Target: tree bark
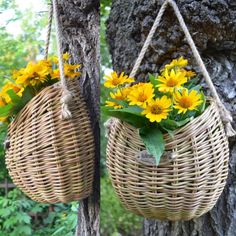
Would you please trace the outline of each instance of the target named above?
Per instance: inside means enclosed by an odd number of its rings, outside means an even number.
[[[178,5],[192,36],[205,62],[214,84],[223,101],[232,113],[234,118],[236,117],[236,44],[236,2],[233,0],[217,0],[213,1],[209,0],[200,1],[196,0],[185,0],[187,1],[175,0]],[[151,27],[163,1],[137,0],[132,1],[120,0],[113,0],[110,16],[107,23],[107,38],[110,48],[114,69],[119,72],[124,71],[129,74]],[[229,175],[226,187],[215,207],[208,213],[197,219],[186,222],[164,222],[144,219],[143,232],[145,236],[193,236],[197,235],[210,236],[232,236],[236,235],[236,211],[235,207],[236,197],[236,140],[231,137],[230,142],[231,157],[229,167]],[[170,59],[182,55],[188,58],[194,69],[199,72],[194,60],[191,56],[192,54],[185,40],[184,35],[179,26],[176,18],[173,12],[169,8],[166,12],[159,28],[143,61],[138,74],[138,79],[142,79],[150,72],[157,72],[161,65]],[[206,85],[203,80],[203,86],[206,87]]]
[[[96,149],[95,162],[95,170],[93,194],[79,203],[77,236],[99,236],[99,217],[100,199],[99,154],[100,153],[99,146],[99,134],[100,136],[99,126],[99,67],[99,0],[59,0],[59,11],[62,24],[63,44],[63,48],[65,52],[68,51],[72,56],[71,61],[75,63],[81,63],[82,67],[81,71],[82,75],[80,81],[81,89],[89,110],[93,129]]]

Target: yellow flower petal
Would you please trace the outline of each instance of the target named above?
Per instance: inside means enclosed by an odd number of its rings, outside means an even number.
[[[183,58],[182,55],[180,58],[172,60],[173,61],[169,64],[165,65],[165,69],[169,70],[175,67],[180,67],[178,68],[184,67],[188,65],[188,60]]]
[[[114,70],[110,75],[106,75],[104,76],[105,78],[104,86],[108,88],[116,88],[118,86],[123,85],[125,84],[134,82],[134,79],[129,77],[126,74],[125,76],[123,71],[119,76]]]
[[[159,82],[157,85],[159,91],[162,92],[166,93],[167,92],[173,93],[174,91],[174,90],[182,88],[182,85],[186,83],[187,81],[186,73],[185,71],[177,70],[172,70],[174,69],[170,70],[171,71],[165,70],[163,71],[162,75],[157,77],[157,81]]]
[[[191,110],[195,110],[197,109],[199,105],[201,105],[203,101],[200,94],[195,90],[191,90],[190,93],[187,89],[183,89],[180,93],[180,91],[176,91],[174,94],[174,108],[178,110],[178,114],[183,113],[184,115],[187,111]]]
[[[154,89],[152,84],[150,83],[140,83],[138,84],[133,86],[133,89],[131,86],[131,90],[129,94],[128,95],[128,100],[130,105],[137,105],[143,107],[145,107],[146,103],[147,102],[154,97]]]
[[[109,107],[113,107],[115,109],[119,109],[123,108],[123,106],[115,102],[111,101],[106,101],[106,105],[105,106]]]
[[[151,101],[148,101],[146,106],[142,113],[144,115],[151,121],[149,122],[159,122],[164,119],[167,119],[170,111],[171,111],[171,99],[167,98],[167,96],[163,96],[163,97],[150,100]]]

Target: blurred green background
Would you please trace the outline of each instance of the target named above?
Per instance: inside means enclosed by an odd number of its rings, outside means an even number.
[[[113,189],[105,166],[106,156],[106,142],[104,124],[108,118],[101,111],[101,136],[100,140],[101,146],[101,208],[100,212],[101,220],[101,236],[142,236],[142,224],[143,218],[135,215],[129,212],[122,206]],[[112,65],[110,56],[109,52],[109,48],[106,41],[106,21],[109,16],[112,0],[101,0],[101,19],[100,32],[101,54],[101,104],[104,103],[107,91],[103,86],[103,81],[104,73],[108,73],[112,69]]]
[[[56,204],[52,205],[36,203],[28,198],[17,188],[9,188],[5,186],[7,182],[11,182],[5,166],[3,145],[6,129],[0,132],[0,184],[2,187],[0,189],[0,236],[26,236],[30,235],[37,236],[70,236],[75,235],[77,220],[77,212],[78,204],[74,202],[70,204]],[[47,17],[47,6],[46,1],[40,0],[0,0],[0,69],[0,87],[10,77],[12,70],[18,69],[26,65],[29,60],[41,59],[43,57],[44,45],[44,40],[46,35]],[[101,209],[100,213],[101,219],[101,236],[137,236],[141,235],[142,219],[125,210],[116,196],[109,180],[105,165],[105,153],[106,143],[105,132],[103,124],[108,119],[101,113]],[[112,69],[111,60],[106,39],[106,21],[110,13],[111,0],[101,0],[101,25],[100,30],[101,52],[101,103],[103,103],[106,91],[103,87],[103,74]],[[55,54],[55,43],[53,43],[50,49],[50,53]],[[53,34],[52,41],[55,41]]]

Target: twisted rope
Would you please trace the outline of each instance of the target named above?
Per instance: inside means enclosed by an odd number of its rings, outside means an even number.
[[[137,73],[138,70],[149,46],[155,33],[158,26],[159,25],[163,15],[167,7],[168,3],[168,1],[165,1],[161,7],[156,18],[150,31],[139,54],[134,66],[133,67],[132,72],[131,70],[130,77],[133,78],[134,78]]]
[[[181,27],[184,33],[188,43],[193,53],[194,58],[195,58],[198,65],[199,66],[204,78],[206,81],[212,94],[212,95],[216,101],[220,112],[221,118],[225,126],[226,135],[229,137],[236,135],[236,133],[232,127],[231,123],[233,119],[230,113],[226,108],[221,101],[207,70],[203,62],[194,42],[186,25],[177,5],[173,0],[166,0],[163,4],[161,8],[147,37],[139,55],[131,72],[130,77],[135,77],[136,73],[139,68],[141,63],[148,48],[151,42],[155,32],[169,3],[169,5],[172,7]]]
[[[50,41],[51,30],[53,14],[54,12],[54,17],[56,34],[57,52],[58,56],[60,79],[62,91],[61,103],[62,107],[61,112],[61,119],[68,119],[72,117],[72,115],[70,111],[69,110],[68,104],[71,102],[72,98],[72,94],[69,90],[66,81],[64,70],[63,54],[62,45],[62,36],[59,17],[58,10],[58,4],[57,0],[52,0],[52,4],[49,5],[49,9],[48,26],[46,43],[45,48],[45,59],[49,58],[48,57],[48,52]]]
[[[50,40],[52,25],[53,12],[53,8],[52,4],[49,4],[49,12],[48,19],[47,34],[46,39],[45,50],[45,54],[44,59],[46,60],[48,57],[49,48]]]

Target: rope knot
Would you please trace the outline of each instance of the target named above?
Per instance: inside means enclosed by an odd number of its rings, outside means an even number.
[[[114,118],[110,118],[104,123],[105,131],[105,137],[108,138],[112,127],[114,123]]]
[[[61,113],[61,117],[59,117],[63,120],[69,119],[72,118],[72,115],[69,109],[69,104],[71,103],[73,96],[73,95],[70,91],[66,89],[67,90],[63,90],[61,100],[60,99],[62,107]]]
[[[220,104],[218,104],[220,110],[220,114],[223,124],[224,122],[225,130],[227,137],[232,137],[236,135],[236,133],[231,124],[233,121],[232,115],[231,115],[230,111],[227,110],[221,102]]]

